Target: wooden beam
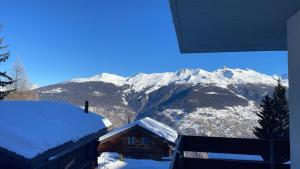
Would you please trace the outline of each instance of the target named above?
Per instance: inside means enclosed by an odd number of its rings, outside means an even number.
[[[183,169],[270,169],[271,165],[270,163],[266,162],[251,161],[235,160],[230,160],[210,159],[201,159],[189,158],[185,158],[184,160],[185,168]],[[288,169],[290,168],[289,165],[282,164],[278,164],[274,166],[274,169]]]
[[[271,151],[271,147],[274,147],[274,151],[277,153],[282,153],[289,154],[289,140],[275,140],[274,145],[269,145],[271,144],[270,140],[256,139],[231,138],[213,137],[209,137],[187,136],[182,136],[181,142],[179,146],[185,151],[202,152],[222,153],[239,154],[256,155],[260,155],[263,153],[268,153]]]

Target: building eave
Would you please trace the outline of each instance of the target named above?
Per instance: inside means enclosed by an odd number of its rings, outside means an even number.
[[[196,53],[219,52],[253,51],[283,51],[287,49],[287,45],[286,40],[287,36],[286,31],[286,23],[287,19],[300,9],[300,0],[254,0],[250,1],[230,0],[225,1],[211,0],[203,0],[199,1],[195,0],[170,0],[170,6],[180,51],[182,53]]]

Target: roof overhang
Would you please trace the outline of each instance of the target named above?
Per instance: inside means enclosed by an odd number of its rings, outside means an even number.
[[[219,52],[248,51],[260,51],[287,50],[287,20],[300,9],[300,0],[170,0],[171,9],[180,50],[183,53]]]
[[[105,143],[112,140],[113,139],[119,136],[121,136],[125,134],[126,133],[131,130],[140,129],[146,132],[156,138],[159,138],[164,142],[170,145],[174,146],[177,144],[175,143],[170,141],[162,137],[151,131],[146,128],[143,127],[139,125],[133,125],[135,126],[131,126],[127,128],[125,128],[116,133],[113,134],[103,139],[102,140],[100,136],[100,139],[97,141],[100,141],[101,144]],[[108,132],[107,134],[109,134]]]

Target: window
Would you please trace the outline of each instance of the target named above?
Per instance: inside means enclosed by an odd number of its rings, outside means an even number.
[[[132,136],[128,137],[127,138],[128,145],[135,145],[136,143],[136,137]]]
[[[150,145],[150,138],[148,137],[142,137],[142,144],[145,145]]]

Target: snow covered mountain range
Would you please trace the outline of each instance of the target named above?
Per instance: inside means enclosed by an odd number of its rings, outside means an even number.
[[[253,83],[260,84],[275,85],[279,76],[270,76],[263,74],[257,72],[250,69],[242,70],[244,69],[229,69],[231,68],[225,68],[210,72],[200,69],[183,69],[179,71],[175,72],[156,73],[148,74],[141,73],[131,77],[124,77],[112,74],[104,73],[87,78],[79,78],[73,79],[69,82],[87,82],[96,81],[100,82],[111,83],[117,86],[130,85],[131,89],[138,92],[148,88],[147,92],[148,94],[158,89],[163,86],[166,86],[172,83],[181,84],[214,84],[217,86],[226,88],[227,86],[231,84],[233,85],[238,84]]]
[[[124,77],[112,74],[104,73],[87,78],[77,78],[61,83],[43,87],[34,90],[42,99],[49,100],[60,100],[69,102],[82,106],[85,100],[89,100],[93,110],[109,119],[117,126],[126,123],[129,117],[132,119],[148,116],[174,127],[180,133],[186,134],[216,136],[253,137],[251,130],[256,123],[257,118],[255,114],[259,109],[259,105],[262,98],[267,94],[271,94],[279,76],[270,76],[248,69],[233,69],[224,67],[215,71],[210,72],[200,69],[183,69],[176,72],[170,72],[146,74],[142,73],[129,77]],[[287,86],[287,79],[283,79],[283,83]]]

